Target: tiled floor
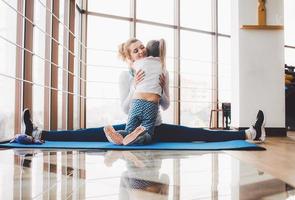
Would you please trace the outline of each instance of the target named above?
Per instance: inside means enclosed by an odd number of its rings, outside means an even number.
[[[95,199],[99,200],[126,199],[169,199],[173,200],[184,199],[229,199],[233,200],[240,199],[286,199],[290,200],[295,198],[295,192],[292,187],[266,173],[236,159],[227,153],[219,152],[177,151],[43,151],[13,150],[0,150],[0,200],[19,199],[62,199]]]

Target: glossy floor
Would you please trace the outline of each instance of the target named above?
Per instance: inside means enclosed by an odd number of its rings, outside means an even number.
[[[278,179],[243,162],[226,153],[220,152],[178,151],[40,151],[16,150],[9,149],[0,151],[0,199],[6,200],[13,199],[62,199],[104,199],[108,200],[117,199],[169,199],[173,200],[184,199],[263,199],[294,199],[295,192],[291,186]]]

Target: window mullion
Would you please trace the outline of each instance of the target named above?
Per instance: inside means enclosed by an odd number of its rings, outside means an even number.
[[[131,0],[130,5],[130,16],[132,20],[131,19],[130,30],[130,37],[136,37],[136,0]]]
[[[218,106],[219,101],[218,96],[218,0],[212,0],[212,32],[214,33],[212,36],[212,101],[211,106],[212,110],[217,110],[219,105]],[[213,112],[213,118],[212,123],[213,121],[212,127],[218,127],[218,112]]]
[[[181,108],[180,110],[181,104],[181,93],[180,89],[181,84],[180,75],[180,0],[175,0],[174,3],[175,3],[174,10],[175,8],[174,15],[174,23],[176,27],[174,30],[174,45],[175,43],[174,50],[174,65],[175,69],[174,78],[174,82],[176,86],[174,90],[174,123],[179,125],[181,121]]]
[[[25,33],[24,48],[30,51],[32,52],[30,52],[26,51],[25,50],[24,57],[24,80],[31,82],[32,82],[33,78],[32,76],[32,72],[33,54],[32,56],[33,48],[33,31],[34,25],[30,22],[31,20],[33,23],[34,19],[34,1],[26,1],[25,4],[25,16],[30,20],[29,22],[27,19],[25,22]],[[23,104],[24,108],[28,108],[32,110],[33,109],[32,102],[32,93],[33,88],[32,83],[25,82],[24,84],[23,95],[24,95],[23,100]]]
[[[16,81],[15,84],[15,120],[14,133],[20,133],[21,131],[21,120],[22,100],[22,85],[23,85],[21,81]],[[16,42],[19,46],[23,47],[24,41],[24,20],[23,16],[19,15],[17,15],[17,29],[16,34],[17,34],[16,38]],[[16,47],[16,78],[20,79],[21,80],[23,79],[22,66],[23,68],[22,62],[23,64],[23,55],[24,53],[22,48]],[[24,2],[22,1],[18,1],[17,8],[18,12],[23,13],[24,9]]]

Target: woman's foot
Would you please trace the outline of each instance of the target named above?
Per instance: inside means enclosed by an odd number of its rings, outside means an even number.
[[[254,124],[254,128],[256,131],[256,136],[254,140],[258,141],[256,140],[264,141],[266,136],[265,127],[265,119],[263,111],[259,110],[257,114],[256,121],[255,126]]]
[[[34,128],[33,123],[31,119],[31,114],[29,109],[27,108],[25,108],[23,112],[23,121],[25,125],[25,134],[31,136],[32,136],[33,130]]]
[[[144,133],[146,129],[142,126],[138,126],[136,129],[125,137],[124,137],[123,141],[123,145],[129,145],[133,143],[140,135]]]
[[[123,136],[115,131],[115,129],[111,126],[105,126],[104,128],[104,132],[108,141],[114,144],[121,145],[123,142]]]
[[[261,143],[265,141],[266,134],[265,129],[265,119],[263,111],[259,110],[257,114],[255,125],[250,127],[250,128],[246,130],[247,138],[247,139],[251,140],[255,143]]]

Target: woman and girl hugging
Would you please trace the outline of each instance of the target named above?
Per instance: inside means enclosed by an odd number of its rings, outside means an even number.
[[[212,130],[201,128],[190,127],[179,125],[162,123],[160,108],[164,111],[170,106],[169,87],[169,73],[166,69],[165,63],[166,51],[166,44],[164,39],[150,41],[146,46],[139,40],[135,38],[130,38],[119,46],[119,57],[128,64],[129,71],[123,71],[119,79],[119,87],[121,107],[124,113],[128,114],[128,119],[126,124],[109,125],[104,127],[90,128],[74,130],[52,130],[50,131],[34,129],[29,108],[24,110],[23,119],[26,128],[25,135],[32,137],[29,141],[36,142],[45,140],[52,141],[98,141],[103,142],[108,141],[117,145],[143,145],[155,142],[191,142],[195,141],[214,142],[219,142],[233,140],[250,140],[256,143],[265,141],[265,122],[264,113],[260,110],[258,111],[255,123],[245,130],[236,131],[232,130]],[[13,141],[18,141],[16,137]]]

